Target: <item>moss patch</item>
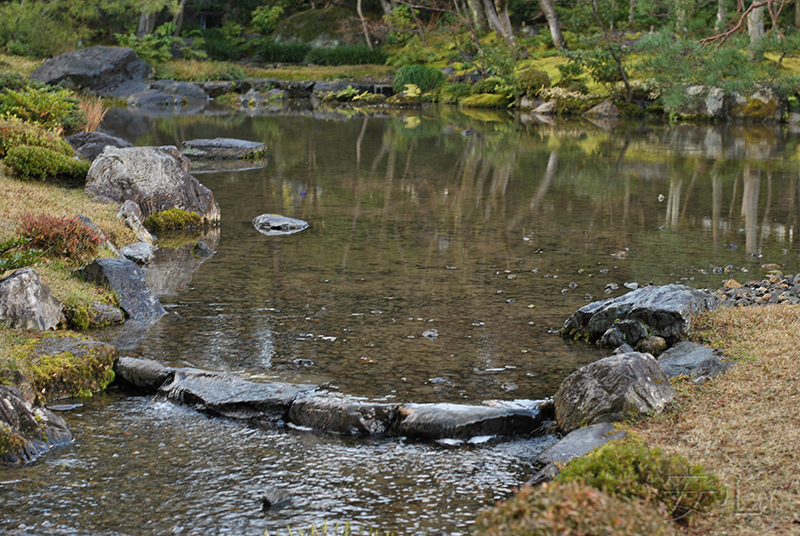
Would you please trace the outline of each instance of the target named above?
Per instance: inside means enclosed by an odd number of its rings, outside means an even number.
[[[309,10],[290,16],[280,22],[271,37],[276,43],[291,43],[296,42],[311,43],[317,46],[335,46],[344,40],[339,38],[338,34],[343,24],[353,16],[352,12],[344,8],[338,7],[330,7],[323,9]]]
[[[510,100],[507,95],[501,94],[482,93],[480,94],[475,94],[464,98],[460,101],[460,105],[464,107],[485,108],[500,108],[509,106]]]
[[[174,208],[153,214],[147,218],[143,225],[156,233],[167,230],[175,230],[196,229],[202,226],[202,219],[200,215],[196,213]]]

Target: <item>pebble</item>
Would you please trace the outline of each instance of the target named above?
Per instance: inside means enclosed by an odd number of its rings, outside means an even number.
[[[733,279],[726,280],[721,288],[713,293],[720,297],[722,307],[741,307],[757,305],[780,304],[784,303],[791,304],[800,304],[800,274],[795,276],[776,273],[763,280],[754,280],[743,283],[739,283]]]

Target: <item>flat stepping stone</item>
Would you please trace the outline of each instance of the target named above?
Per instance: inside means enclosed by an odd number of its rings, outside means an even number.
[[[267,149],[267,145],[263,143],[229,138],[216,138],[214,139],[200,139],[184,141],[182,152],[185,156],[201,159],[249,159],[262,158],[265,154]]]

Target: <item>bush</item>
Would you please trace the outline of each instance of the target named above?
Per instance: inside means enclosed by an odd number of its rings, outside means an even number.
[[[545,72],[534,69],[527,69],[516,74],[514,78],[514,86],[515,92],[518,96],[532,98],[536,97],[542,89],[550,87],[550,81],[549,77]]]
[[[488,94],[497,93],[505,85],[505,81],[499,77],[490,77],[477,81],[472,87],[471,94],[475,95],[480,94]]]
[[[115,37],[121,46],[132,48],[140,58],[149,63],[158,63],[170,60],[172,57],[170,50],[176,40],[174,36],[175,26],[171,21],[158,27],[151,33],[141,38],[133,34],[127,35],[115,34]]]
[[[36,123],[50,130],[61,131],[65,136],[79,131],[86,126],[86,115],[80,107],[80,102],[69,89],[46,87],[40,89],[29,87],[17,91],[6,89],[0,96],[0,115],[11,115],[28,122]]]
[[[395,74],[393,84],[393,89],[394,93],[398,93],[402,92],[407,84],[413,84],[419,87],[421,91],[430,91],[439,87],[445,82],[445,76],[440,70],[433,67],[418,65],[407,65],[399,68]]]
[[[46,129],[38,125],[24,122],[14,117],[10,117],[0,120],[0,157],[5,156],[10,148],[26,145],[46,148],[65,156],[71,157],[75,155],[74,150],[67,142]]]
[[[670,536],[679,534],[674,527],[662,518],[652,506],[638,501],[625,501],[578,482],[565,484],[557,483],[544,484],[537,488],[525,487],[510,499],[480,513],[476,523],[475,535],[488,536],[547,536],[566,535],[579,536],[602,535],[627,536],[652,535]]]
[[[311,49],[310,45],[303,43],[280,44],[265,39],[257,50],[263,62],[284,63],[302,63]]]
[[[626,498],[654,500],[662,503],[671,517],[677,520],[686,518],[696,512],[707,512],[716,503],[726,497],[726,490],[714,475],[707,473],[700,465],[691,465],[681,456],[664,454],[659,448],[649,449],[638,443],[615,441],[571,462],[558,476],[556,480],[562,483],[582,481],[609,494]]]
[[[195,229],[202,225],[202,219],[200,215],[196,213],[174,208],[152,214],[144,223],[145,227],[155,232],[160,232],[166,230],[172,230]]]
[[[268,35],[273,32],[278,22],[284,14],[284,9],[280,5],[266,6],[268,5],[263,5],[256,8],[251,15],[251,21],[254,27],[263,35]]]
[[[43,250],[45,255],[73,259],[77,261],[86,261],[94,259],[103,240],[101,235],[83,223],[79,217],[74,217],[69,219],[50,215],[38,215],[26,214],[21,217],[19,228],[20,235],[31,240],[27,247]]]
[[[42,180],[49,178],[67,179],[84,182],[88,173],[91,164],[76,157],[70,157],[46,148],[23,145],[10,148],[6,154],[5,163],[17,173],[22,179],[29,179],[36,178]]]
[[[388,58],[388,54],[380,49],[371,49],[365,45],[343,45],[330,48],[311,48],[304,60],[304,62],[328,66],[351,65],[378,64],[384,64]]]
[[[467,84],[452,84],[441,89],[439,97],[440,102],[447,104],[458,104],[463,99],[471,94],[471,86]]]
[[[237,59],[242,55],[241,44],[241,40],[231,34],[233,27],[229,27],[227,32],[221,28],[210,29],[202,32],[202,43],[200,47],[207,55],[211,60],[222,61],[233,61]]]

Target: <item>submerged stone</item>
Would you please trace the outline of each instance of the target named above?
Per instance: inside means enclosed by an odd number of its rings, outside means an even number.
[[[300,426],[335,434],[346,435],[366,435],[383,434],[388,430],[398,413],[399,408],[397,404],[376,403],[348,397],[321,394],[297,399],[291,406],[288,417],[289,422]]]
[[[265,154],[267,147],[265,143],[229,138],[216,138],[214,139],[200,139],[184,141],[182,153],[186,156],[195,158],[218,159],[236,159],[259,158]]]
[[[299,232],[308,228],[309,224],[302,220],[290,218],[275,214],[263,214],[253,219],[253,224],[258,231],[268,236],[286,235]]]

